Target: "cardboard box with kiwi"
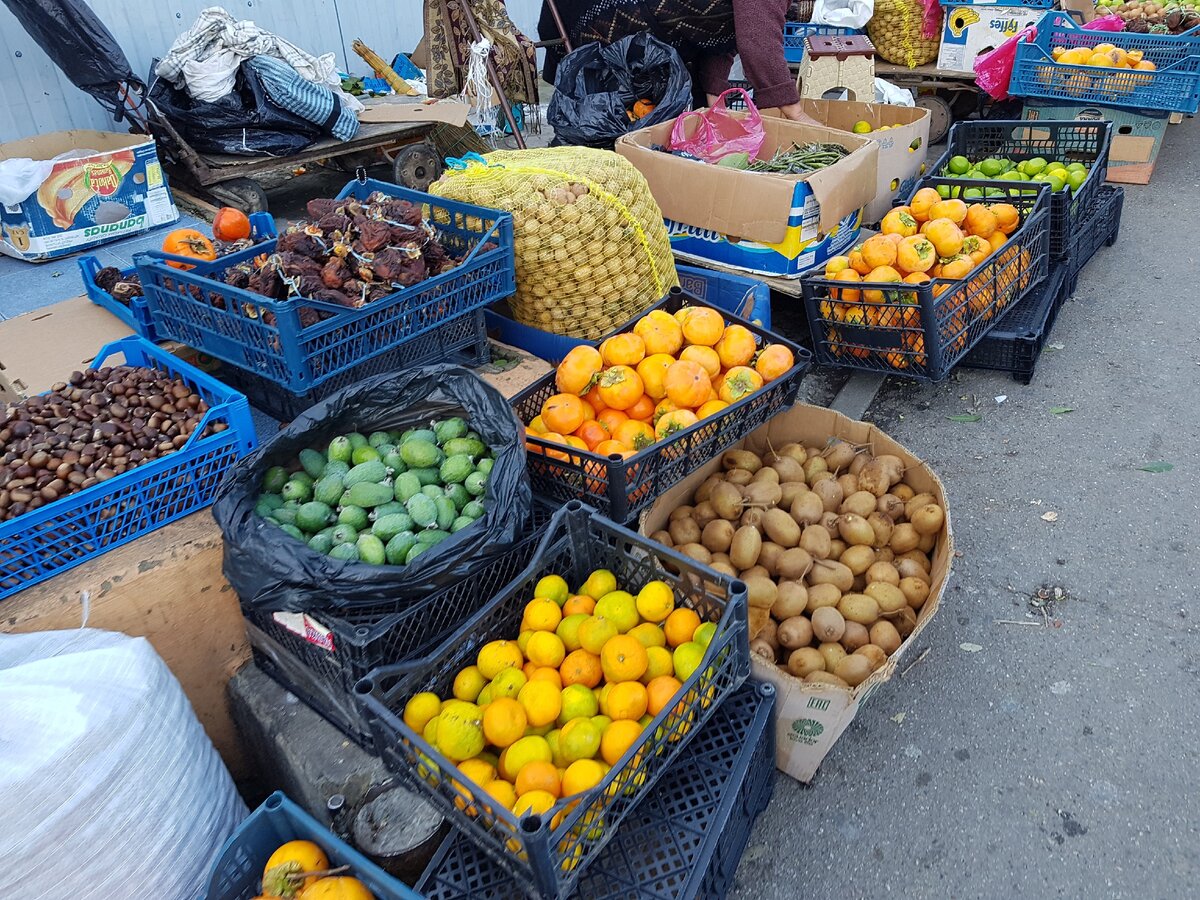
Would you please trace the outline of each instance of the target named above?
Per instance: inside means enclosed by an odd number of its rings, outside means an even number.
[[[873,425],[849,419],[832,410],[801,404],[769,421],[732,450],[750,450],[761,457],[792,444],[825,448],[837,439],[866,450],[873,456],[893,456],[903,464],[903,482],[914,495],[928,494],[943,513],[940,526],[934,533],[934,545],[928,556],[928,591],[897,648],[872,663],[873,671],[851,688],[798,678],[781,665],[752,652],[753,676],[776,685],[777,692],[777,767],[803,783],[811,780],[831,748],[855,717],[862,702],[911,658],[915,659],[921,633],[936,612],[948,578],[953,557],[953,540],[944,487],[938,477],[922,460]],[[647,535],[670,529],[672,512],[692,504],[696,491],[723,468],[723,453],[666,493],[642,517],[639,528]],[[751,600],[751,635],[767,620],[774,621],[769,610],[757,609]],[[900,486],[898,482],[887,489],[885,500]],[[883,631],[892,632],[891,619]]]

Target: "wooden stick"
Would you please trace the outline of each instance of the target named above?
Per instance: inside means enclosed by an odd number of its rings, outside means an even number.
[[[526,149],[526,145],[515,120],[507,97],[489,52],[486,58],[486,64],[489,78],[501,101],[502,112],[508,125],[512,132],[519,149]],[[461,5],[473,37],[474,42],[482,41],[482,35],[470,6],[470,0],[461,0]]]
[[[572,52],[572,46],[563,22],[557,9],[555,0],[544,0],[545,5],[549,10],[562,38],[562,42],[567,53]]]

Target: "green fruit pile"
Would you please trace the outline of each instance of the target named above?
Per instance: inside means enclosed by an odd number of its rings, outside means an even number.
[[[1006,158],[990,157],[973,162],[964,156],[958,155],[951,158],[940,175],[965,180],[1005,180],[1040,183],[1048,183],[1055,192],[1068,188],[1074,193],[1082,186],[1089,174],[1089,167],[1081,162],[1049,161],[1039,156],[1019,162]],[[976,188],[963,191],[964,199],[981,198],[989,195],[988,191]],[[940,195],[946,198],[951,197],[952,189],[948,186],[942,185],[937,188]],[[996,189],[991,189],[997,195],[1004,193]]]
[[[494,460],[491,450],[460,416],[431,423],[429,428],[374,432],[367,436],[357,432],[333,438],[325,450],[304,449],[292,466],[277,466],[267,470],[255,509],[257,514],[314,550],[335,559],[403,566],[450,535],[470,526],[487,511],[483,501]]]

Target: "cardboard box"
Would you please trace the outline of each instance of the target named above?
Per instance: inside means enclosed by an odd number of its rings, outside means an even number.
[[[972,73],[977,56],[995,48],[1022,29],[1037,22],[1047,11],[1016,6],[983,6],[981,5],[944,5],[945,14],[937,64],[937,68],[946,71]]]
[[[917,180],[923,174],[929,140],[930,114],[928,109],[851,101],[801,99],[801,106],[804,113],[831,128],[851,133],[856,122],[867,121],[875,130],[863,136],[874,140],[879,146],[877,186],[875,197],[863,210],[863,222],[869,224],[878,223],[892,206],[895,196],[907,196],[915,189]],[[879,131],[880,126],[889,126],[887,131]]]
[[[906,480],[916,491],[932,493],[947,513],[933,556],[933,581],[928,599],[919,612],[916,629],[884,665],[854,690],[805,682],[760,657],[752,656],[753,677],[772,683],[777,688],[776,727],[777,731],[776,754],[777,768],[800,781],[810,782],[830,749],[853,720],[862,702],[895,674],[898,664],[910,658],[923,630],[935,614],[949,576],[954,551],[949,511],[942,483],[923,461],[872,425],[847,418],[832,410],[799,404],[750,434],[739,446],[762,453],[793,441],[822,447],[832,435],[869,448],[873,454],[891,453],[906,461]],[[640,525],[643,535],[666,527],[671,511],[690,502],[696,489],[722,465],[718,457],[664,494],[643,516]]]
[[[1170,120],[1171,113],[1163,111],[1134,109],[1093,104],[1062,104],[1056,101],[1040,100],[1026,100],[1023,115],[1024,120],[1080,120],[1091,121],[1104,120],[1113,123],[1107,175],[1107,182],[1138,184],[1149,184]]]
[[[878,170],[878,143],[866,138],[822,127],[803,125],[779,118],[763,117],[766,140],[760,155],[770,157],[779,147],[816,141],[839,143],[853,151],[839,163],[806,175],[779,175],[748,172],[689,160],[651,149],[669,142],[674,120],[624,135],[617,142],[615,150],[641,171],[663,212],[674,253],[680,256],[767,275],[795,276],[851,245],[857,237],[862,208],[874,199]]]
[[[22,203],[0,209],[0,252],[26,261],[40,261],[62,256],[178,220],[178,213],[166,183],[154,141],[144,136],[80,130],[45,134],[0,145],[0,159],[25,158],[44,161],[73,150],[89,150],[90,154],[56,163],[50,175]]]
[[[134,333],[123,322],[85,297],[78,297],[4,321],[0,326],[0,401],[9,402],[46,392],[54,383],[65,380],[73,370],[81,370],[93,361],[104,345]]]

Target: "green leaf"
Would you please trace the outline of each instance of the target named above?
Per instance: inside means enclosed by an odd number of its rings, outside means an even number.
[[[1153,473],[1164,473],[1173,470],[1174,465],[1163,461],[1157,461],[1138,468],[1138,471]]]
[[[1073,412],[1075,410],[1071,407],[1063,406],[1056,406],[1049,409],[1052,414],[1060,415]]]
[[[962,414],[956,415],[946,416],[947,419],[954,422],[963,423],[975,423],[981,421],[982,416],[978,414]]]

